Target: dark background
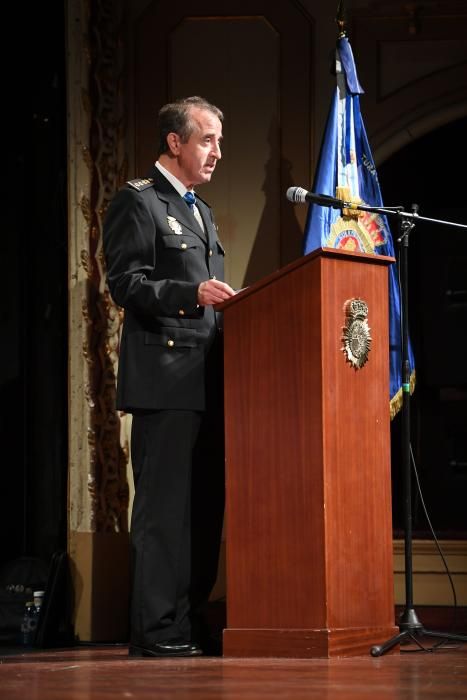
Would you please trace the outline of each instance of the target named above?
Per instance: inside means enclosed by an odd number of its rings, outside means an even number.
[[[2,507],[0,511],[0,529],[1,535],[0,564],[22,555],[38,556],[48,561],[53,552],[66,547],[67,479],[67,241],[65,35],[62,3],[47,3],[26,8],[18,3],[5,9],[3,30],[11,32],[12,41],[19,27],[26,29],[21,49],[9,52],[3,47],[4,80],[7,122],[3,147],[6,183],[1,242],[0,311],[1,356],[0,369],[0,428],[2,472]]]
[[[38,556],[48,562],[53,552],[66,547],[67,485],[67,243],[65,29],[62,4],[49,3],[27,11],[29,34],[27,49],[18,56],[6,55],[5,93],[8,97],[6,141],[4,145],[6,177],[3,231],[1,239],[0,318],[2,349],[0,368],[0,417],[3,497],[0,512],[1,551],[0,564],[22,555]],[[459,230],[420,222],[409,239],[409,307],[410,333],[416,358],[417,386],[411,404],[412,444],[427,507],[439,537],[466,537],[467,439],[467,235]],[[426,135],[400,151],[377,169],[386,205],[403,204],[407,210],[416,201],[421,216],[465,223],[467,219],[465,178],[455,174],[466,161],[466,118]],[[392,422],[393,499],[395,535],[402,536],[402,498],[400,486],[400,415]],[[419,496],[414,488],[414,536],[430,536]],[[13,34],[24,20],[22,8],[9,7],[7,23]],[[365,95],[360,103],[365,117]]]
[[[445,538],[465,538],[467,534],[467,363],[467,231],[440,224],[419,222],[409,239],[409,327],[416,361],[417,384],[411,403],[411,441],[426,504],[434,529]],[[418,204],[420,217],[467,224],[467,199],[465,191],[465,177],[460,174],[467,155],[467,119],[463,118],[422,137],[398,152],[377,169],[384,201],[387,206],[401,204],[409,211],[412,203]],[[392,424],[392,441],[394,524],[397,535],[402,523],[402,497],[400,491],[400,414]],[[414,484],[414,528],[416,537],[429,535],[419,494]],[[393,239],[397,238],[397,230],[393,228]]]

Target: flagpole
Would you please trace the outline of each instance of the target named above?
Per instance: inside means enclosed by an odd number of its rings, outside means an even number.
[[[345,5],[344,0],[340,0],[338,4],[336,15],[336,21],[339,30],[338,39],[346,37],[347,35],[345,27],[346,22],[345,17],[346,12],[345,11]]]

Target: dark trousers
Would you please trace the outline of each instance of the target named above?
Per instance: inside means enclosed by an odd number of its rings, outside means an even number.
[[[133,415],[131,449],[135,489],[130,536],[132,551],[131,637],[132,643],[148,643],[180,636],[197,641],[198,617],[216,580],[224,507],[224,452],[222,411],[208,413],[180,410],[164,410]]]

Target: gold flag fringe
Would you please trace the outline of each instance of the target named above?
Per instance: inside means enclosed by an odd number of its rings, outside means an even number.
[[[393,420],[393,419],[402,407],[403,401],[403,395],[402,388],[400,388],[393,398],[390,401],[390,419]],[[415,370],[411,373],[410,380],[410,395],[412,395],[415,388],[416,380],[416,374]]]

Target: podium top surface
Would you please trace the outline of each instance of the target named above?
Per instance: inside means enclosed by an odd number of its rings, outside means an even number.
[[[349,251],[331,248],[319,248],[262,278],[253,284],[241,290],[234,296],[214,307],[216,311],[222,311],[239,302],[246,297],[265,287],[285,275],[319,257],[332,258],[337,258],[361,263],[388,266],[396,261],[394,257],[380,255]]]

